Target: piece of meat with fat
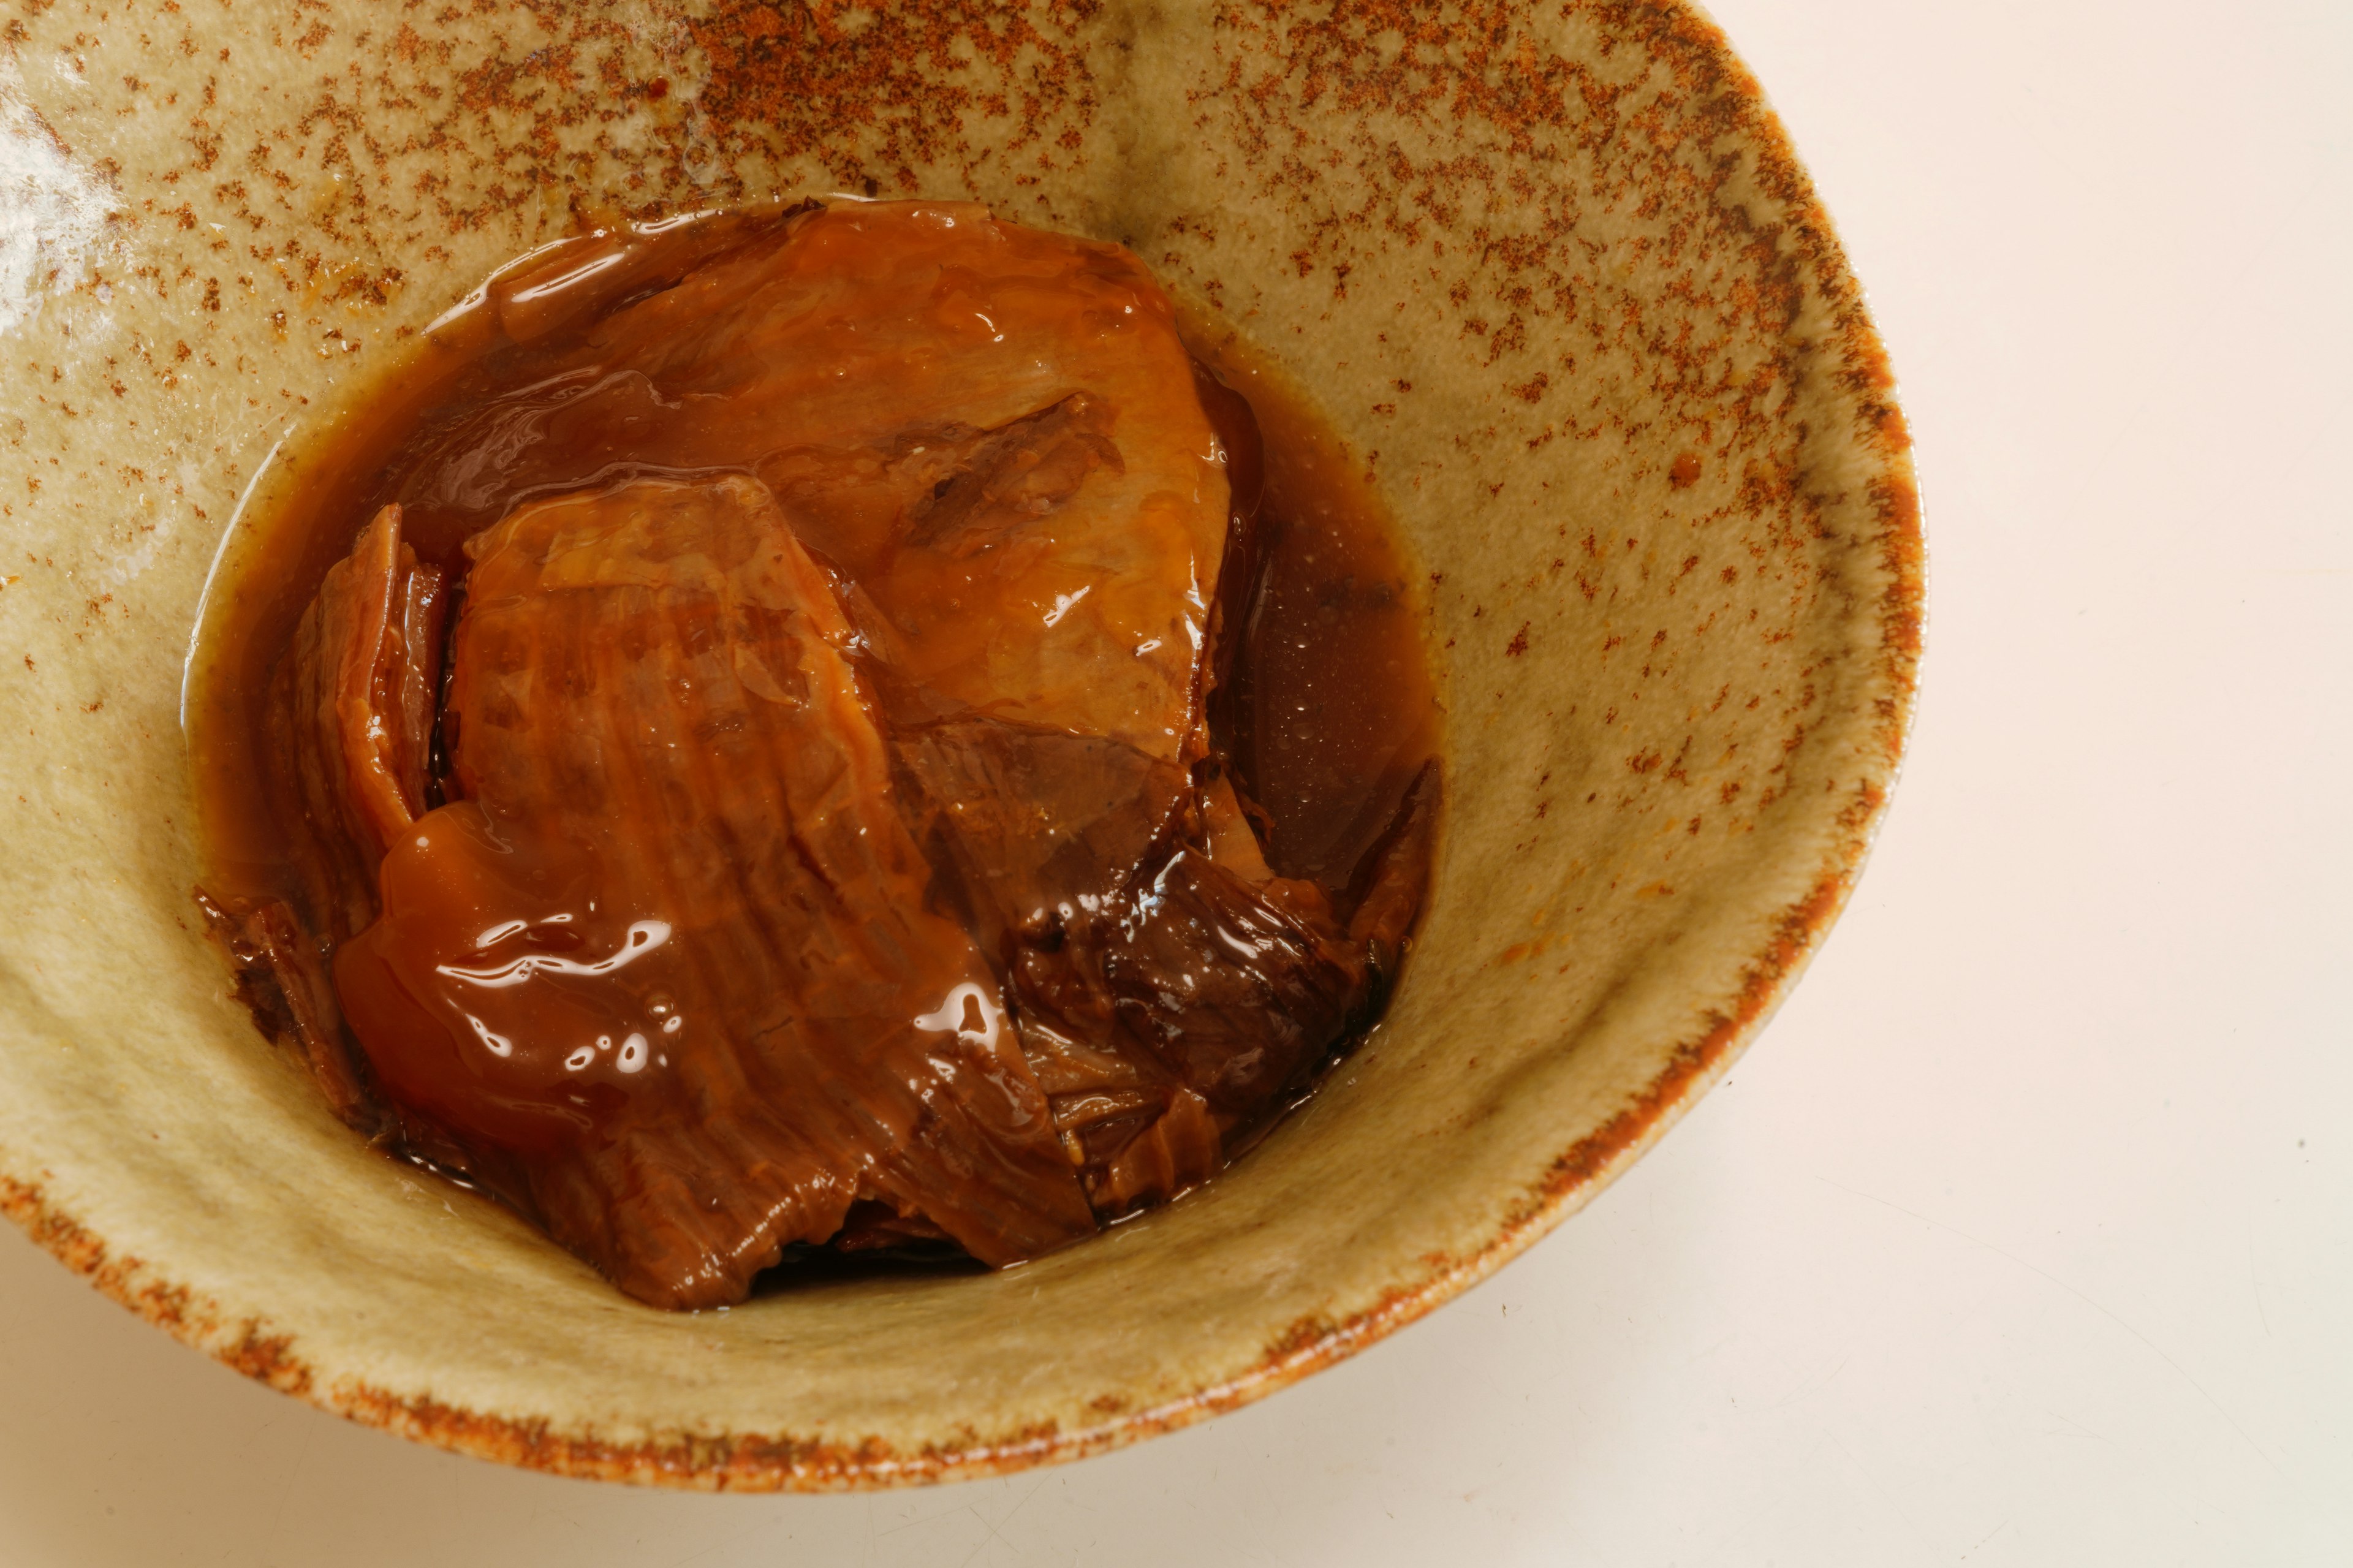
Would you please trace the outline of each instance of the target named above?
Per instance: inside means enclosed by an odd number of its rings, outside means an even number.
[[[861,1199],[931,1223],[983,1261],[1008,1262],[1089,1232],[1094,1223],[1004,1015],[996,981],[963,929],[923,908],[930,870],[898,814],[883,743],[844,657],[853,637],[827,584],[756,480],[731,476],[696,483],[648,480],[526,504],[468,547],[474,561],[455,638],[445,735],[462,801],[425,816],[385,861],[383,918],[338,956],[338,985],[378,1078],[421,1147],[456,1157],[640,1300],[681,1307],[736,1300],[786,1244],[826,1240]]]
[[[971,203],[848,203],[739,226],[730,246],[663,276],[656,291],[607,308],[558,350],[519,348],[506,371],[528,388],[434,432],[400,495],[438,529],[470,531],[495,521],[502,496],[577,482],[604,464],[651,459],[675,470],[751,468],[770,486],[806,544],[858,586],[852,616],[934,714],[965,711],[1124,740],[1147,754],[1175,760],[1192,734],[1206,617],[1227,526],[1227,478],[1166,295],[1126,249],[1003,222]],[[615,237],[604,254],[568,255],[525,286],[533,318],[554,310],[560,279],[637,278],[660,242]]]
[[[285,842],[299,885],[287,900],[216,900],[199,890],[198,902],[238,976],[238,993],[271,1033],[309,1066],[341,1119],[372,1131],[376,1113],[346,1042],[328,964],[329,951],[375,920],[377,869],[384,853],[425,809],[447,596],[442,572],[420,562],[403,538],[400,506],[381,508],[359,535],[350,554],[329,570],[273,673],[266,732],[273,776],[295,795]]]

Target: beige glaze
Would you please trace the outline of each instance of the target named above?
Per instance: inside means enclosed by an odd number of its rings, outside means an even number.
[[[983,1474],[1094,1451],[1233,1407],[1362,1347],[1489,1273],[1592,1196],[1724,1070],[1817,944],[1853,880],[1901,752],[1917,655],[1921,539],[1904,426],[1858,289],[1778,125],[1710,23],[1679,5],[1285,4],[766,8],[740,0],[425,10],[298,0],[11,0],[0,13],[0,140],[32,237],[0,260],[0,1204],[74,1268],[187,1342],[332,1410],[457,1449],[559,1472],[708,1488],[836,1488]],[[1087,1244],[987,1278],[832,1283],[702,1316],[640,1308],[512,1218],[361,1148],[248,1024],[198,927],[180,690],[206,579],[243,501],[304,479],[303,440],[497,264],[580,226],[829,191],[978,197],[1007,216],[1129,243],[1204,320],[1236,327],[1319,401],[1421,556],[1450,714],[1448,829],[1419,946],[1387,1022],[1307,1108],[1220,1183]]]

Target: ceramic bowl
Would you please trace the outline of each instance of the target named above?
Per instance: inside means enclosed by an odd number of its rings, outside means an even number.
[[[995,1473],[1131,1442],[1265,1395],[1408,1323],[1497,1268],[1592,1197],[1718,1078],[1801,968],[1850,889],[1900,758],[1918,651],[1922,544],[1905,428],[1858,287],[1779,126],[1712,24],[1678,4],[915,4],[871,8],[725,0],[450,7],[62,0],[15,8],[0,58],[0,1203],[39,1240],[127,1307],[250,1375],[364,1422],[458,1450],[561,1473],[705,1488],[845,1488]],[[979,197],[1014,218],[1126,242],[1204,319],[1240,330],[1314,395],[1393,506],[1420,560],[1449,710],[1450,816],[1420,942],[1387,1022],[1310,1105],[1219,1183],[1092,1242],[997,1276],[824,1284],[719,1314],[669,1315],[635,1305],[519,1222],[362,1148],[237,1005],[188,897],[198,872],[179,704],[192,628],[216,552],[256,484],[301,483],[301,446],[379,364],[501,261],[586,224],[823,191]]]

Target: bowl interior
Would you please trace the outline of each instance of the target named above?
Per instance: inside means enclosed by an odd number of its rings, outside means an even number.
[[[448,1446],[552,1469],[694,1485],[830,1487],[971,1474],[1089,1451],[1228,1407],[1349,1352],[1502,1263],[1604,1184],[1722,1070],[1839,908],[1898,761],[1917,644],[1920,542],[1903,426],[1855,285],[1778,126],[1710,24],[1679,6],[1065,5],[850,8],[706,2],[420,12],[347,5],[286,16],[168,8],[104,26],[69,4],[11,24],[0,66],[0,134],[19,167],[26,266],[0,268],[0,531],[1,907],[0,1202],[71,1264],[185,1340],[327,1406]],[[303,448],[370,373],[501,261],[585,224],[832,191],[981,198],[1005,216],[1131,245],[1213,331],[1237,330],[1315,398],[1389,500],[1421,563],[1450,717],[1447,833],[1419,947],[1388,1020],[1307,1108],[1221,1182],[1082,1247],[987,1278],[826,1284],[699,1316],[640,1309],[514,1220],[360,1148],[250,1026],[197,922],[180,681],[208,574],[252,495],[304,480]]]

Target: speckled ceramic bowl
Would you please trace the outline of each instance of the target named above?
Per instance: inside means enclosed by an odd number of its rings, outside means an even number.
[[[1898,763],[1917,657],[1922,549],[1905,430],[1857,287],[1778,126],[1711,24],[1676,4],[1176,3],[849,6],[710,0],[416,8],[314,1],[9,0],[0,59],[0,1204],[73,1268],[177,1336],[291,1394],[426,1442],[557,1472],[710,1488],[837,1488],[984,1474],[1084,1454],[1171,1428],[1270,1393],[1413,1320],[1507,1260],[1588,1199],[1710,1085],[1757,1028],[1841,905]],[[1420,946],[1387,1023],[1307,1109],[1219,1184],[1089,1244],[998,1276],[809,1288],[723,1315],[670,1316],[635,1305],[525,1227],[363,1149],[248,1024],[195,918],[181,676],[209,565],[256,479],[300,483],[303,435],[496,263],[584,222],[826,190],[979,196],[1009,216],[1129,243],[1196,307],[1240,328],[1314,393],[1395,506],[1425,567],[1451,715],[1451,816]]]

